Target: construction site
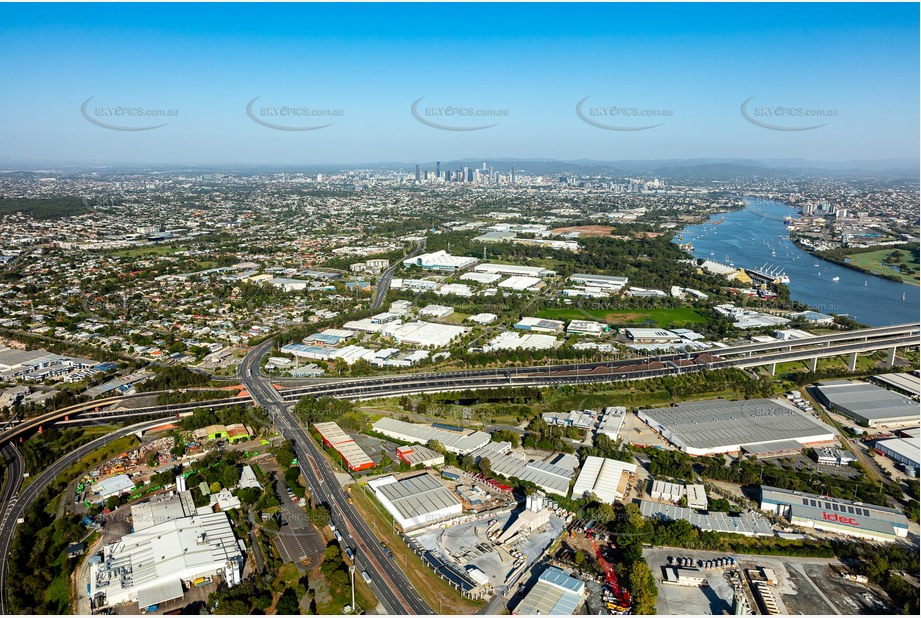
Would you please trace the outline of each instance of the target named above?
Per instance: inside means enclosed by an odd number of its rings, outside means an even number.
[[[482,514],[468,522],[455,524],[445,528],[431,528],[412,535],[413,540],[421,547],[442,561],[467,574],[471,579],[501,594],[513,588],[563,532],[566,526],[565,513],[540,492],[528,497],[524,509],[506,508]]]

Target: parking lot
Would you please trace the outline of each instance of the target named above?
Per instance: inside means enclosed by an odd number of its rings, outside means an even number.
[[[680,556],[706,560],[728,556],[737,559],[739,570],[763,567],[773,570],[778,581],[771,588],[780,605],[791,615],[800,614],[811,615],[892,613],[884,593],[874,586],[852,582],[841,577],[831,569],[831,564],[839,564],[838,559],[806,558],[782,556],[760,556],[671,548],[645,548],[644,555],[657,581],[659,592],[657,606],[659,614],[721,614],[725,611],[731,613],[733,590],[724,572],[732,569],[714,569],[705,571],[708,586],[699,588],[662,584],[664,576],[661,567],[666,564],[669,556]]]

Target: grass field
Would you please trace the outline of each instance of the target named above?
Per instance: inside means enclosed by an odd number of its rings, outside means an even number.
[[[598,310],[573,308],[563,309],[548,309],[538,312],[537,317],[548,319],[566,320],[579,319],[589,319],[601,321],[614,325],[621,324],[643,324],[649,321],[660,327],[668,327],[689,324],[705,323],[707,319],[691,307],[677,307],[675,308],[654,309]]]
[[[914,260],[912,254],[908,251],[904,250],[900,250],[903,256],[900,262],[915,271],[915,275],[905,275],[895,270],[882,261],[894,250],[890,248],[871,252],[851,254],[847,256],[852,264],[859,267],[875,273],[890,275],[894,274],[900,276],[904,282],[919,286],[919,271],[921,267],[918,262]]]
[[[365,490],[354,488],[351,492],[353,504],[374,531],[377,537],[384,542],[394,555],[396,566],[404,572],[425,601],[436,613],[447,614],[473,614],[483,603],[463,598],[460,593],[439,577],[416,556],[392,529],[392,518],[373,498],[365,494]]]

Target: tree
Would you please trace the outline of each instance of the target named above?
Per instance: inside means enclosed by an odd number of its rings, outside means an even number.
[[[236,465],[229,465],[223,469],[221,476],[221,481],[223,486],[228,488],[236,486],[240,479],[241,473]]]
[[[323,506],[317,506],[310,511],[309,516],[311,521],[318,526],[324,526],[328,524],[330,520],[330,514],[327,508]]]
[[[576,551],[574,559],[576,565],[581,568],[585,565],[586,557],[584,551],[580,549]]]
[[[147,463],[148,468],[154,468],[158,465],[159,461],[159,452],[152,452],[148,458]]]
[[[488,476],[491,472],[491,463],[489,459],[485,457],[480,459],[479,466],[480,471],[483,475]]]
[[[276,615],[300,615],[298,597],[292,588],[286,588],[276,604]]]
[[[633,613],[639,615],[652,615],[656,613],[656,600],[658,592],[653,574],[645,561],[640,560],[633,563],[629,571],[628,580],[633,602]]]
[[[212,494],[220,492],[222,488],[221,484],[219,482],[215,481],[210,484],[209,488]]]

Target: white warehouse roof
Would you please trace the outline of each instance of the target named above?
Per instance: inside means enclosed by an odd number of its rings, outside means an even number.
[[[572,489],[572,498],[578,499],[593,493],[604,502],[612,502],[623,499],[626,482],[626,478],[637,471],[636,464],[628,463],[602,457],[588,456]]]

